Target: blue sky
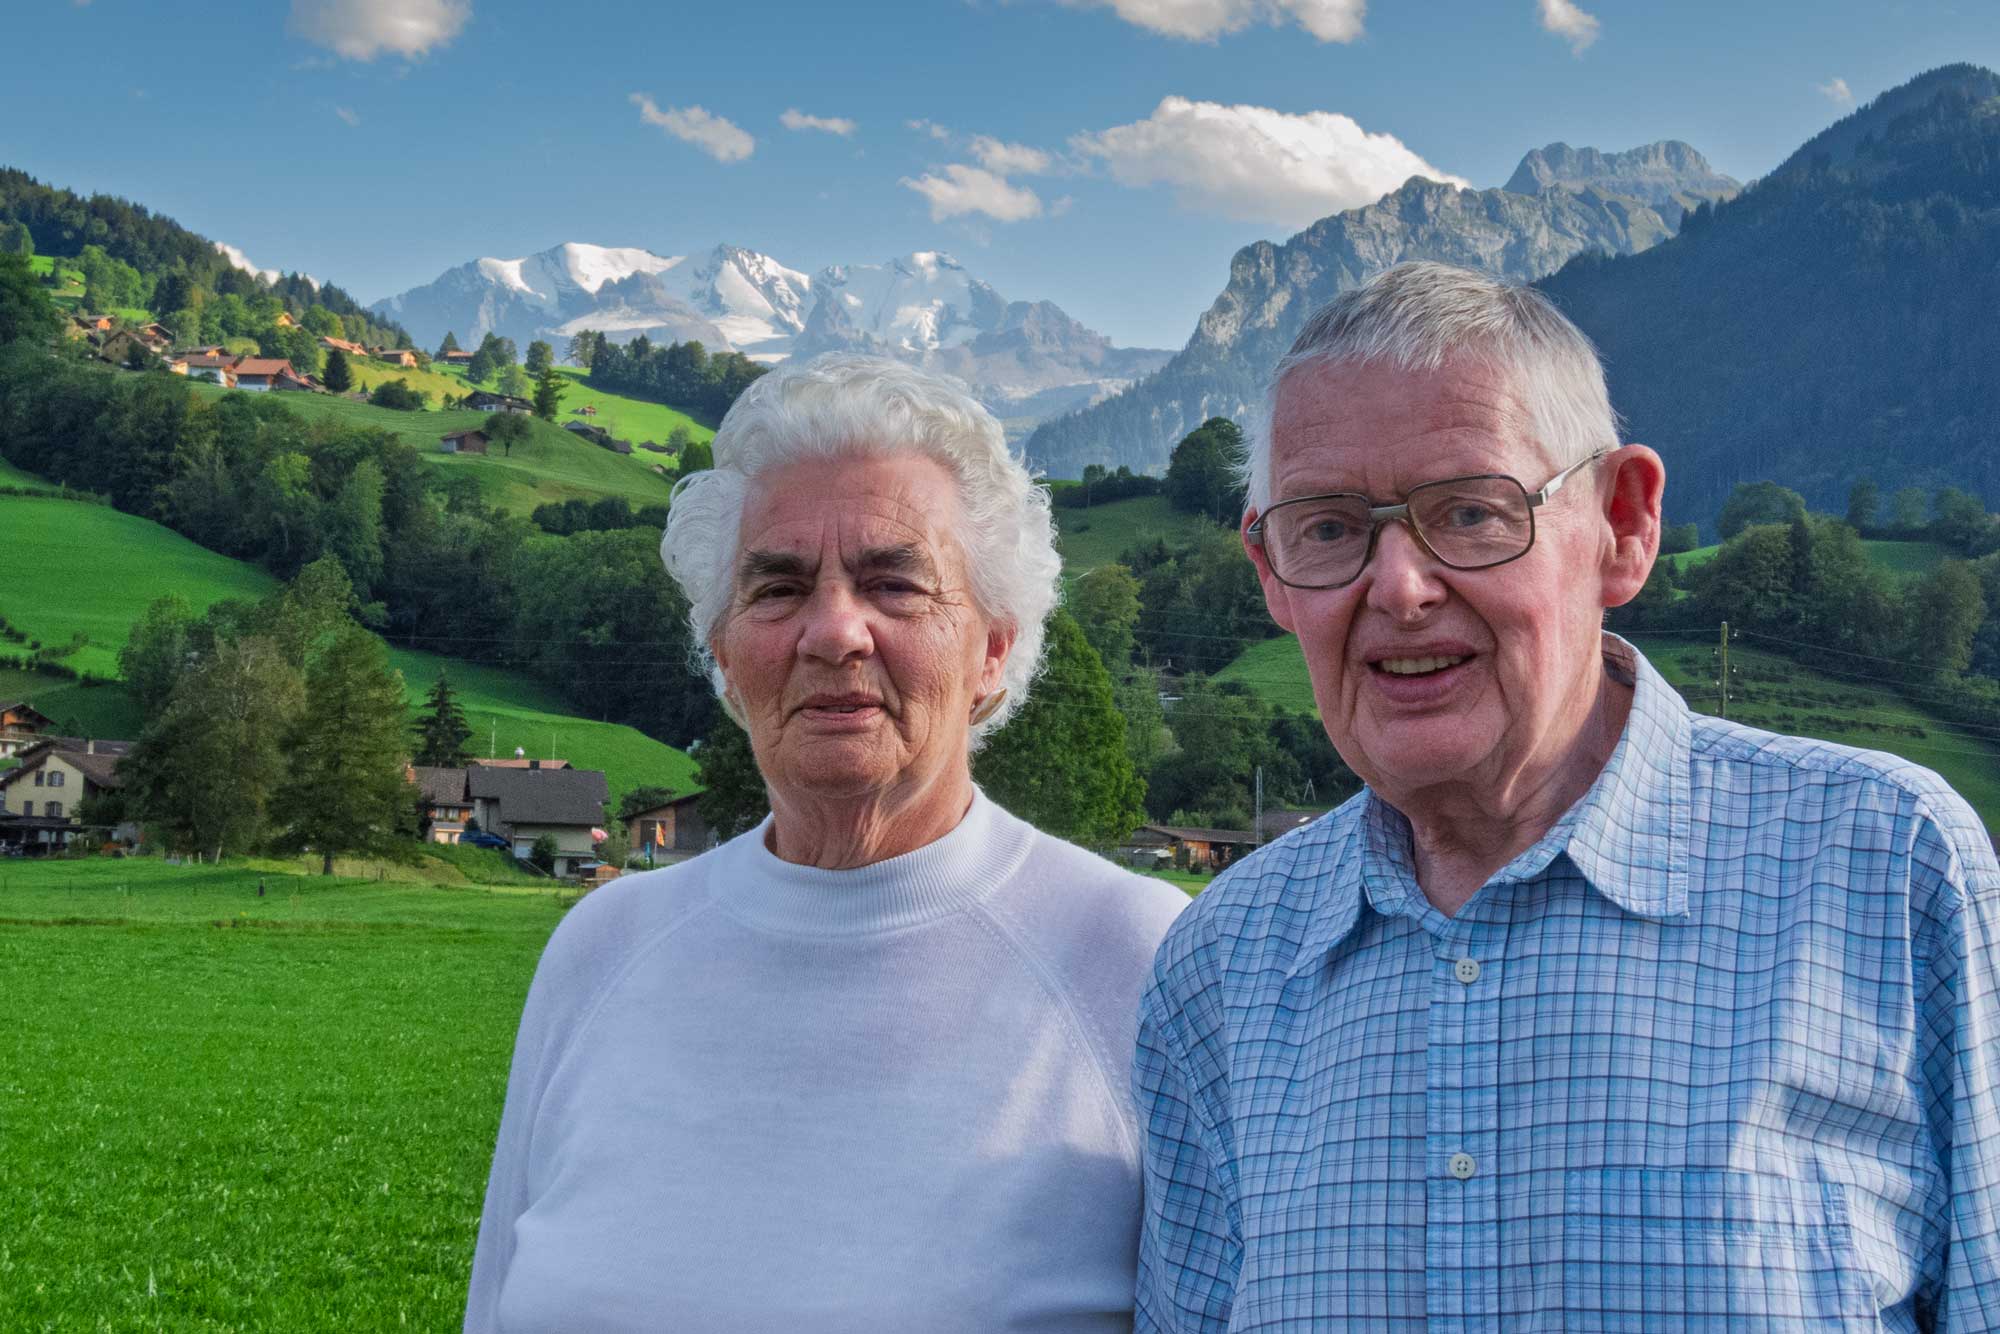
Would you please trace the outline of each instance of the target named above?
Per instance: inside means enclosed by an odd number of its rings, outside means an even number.
[[[688,4],[611,0],[225,0],[200,12],[138,0],[26,0],[9,8],[7,74],[0,81],[0,161],[72,189],[120,193],[242,250],[260,265],[308,271],[373,301],[479,255],[520,256],[569,239],[686,254],[729,240],[803,269],[946,249],[1011,299],[1049,299],[1120,343],[1178,347],[1224,283],[1233,251],[1380,194],[1415,169],[1488,187],[1504,182],[1524,151],[1555,140],[1612,150],[1677,137],[1741,180],[1762,174],[1823,125],[1928,67],[1961,60],[2000,68],[2000,5],[1986,0],[1682,0],[937,0],[845,5],[826,0]]]

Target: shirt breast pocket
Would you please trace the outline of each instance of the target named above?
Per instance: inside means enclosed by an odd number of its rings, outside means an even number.
[[[1709,1329],[1749,1334],[1753,1331],[1876,1331],[1880,1326],[1871,1288],[1855,1254],[1843,1191],[1838,1184],[1738,1172],[1611,1169],[1573,1172],[1566,1175],[1563,1262],[1565,1330],[1627,1334]]]

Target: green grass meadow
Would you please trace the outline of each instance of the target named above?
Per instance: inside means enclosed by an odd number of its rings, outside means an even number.
[[[11,1330],[329,1331],[457,1328],[516,1023],[535,961],[563,907],[549,890],[461,888],[279,875],[250,866],[172,866],[150,859],[0,863],[0,975],[7,978],[9,1022],[0,1029],[0,1328]]]
[[[73,550],[62,577],[15,579],[0,585],[0,613],[19,631],[46,644],[64,644],[83,633],[88,642],[62,660],[80,670],[116,678],[118,651],[149,604],[175,592],[199,610],[226,597],[258,600],[279,586],[257,567],[209,551],[150,521],[84,502],[0,495],[0,570],[52,570],[50,552]],[[401,671],[412,710],[419,708],[441,669],[452,679],[474,733],[473,753],[510,756],[517,746],[533,756],[565,758],[578,767],[604,770],[613,799],[640,785],[693,788],[695,764],[689,755],[626,726],[573,717],[560,695],[520,672],[392,648],[391,663]],[[0,698],[26,700],[66,730],[72,725],[92,736],[134,739],[145,721],[123,686],[81,684],[39,674],[0,668]],[[690,673],[688,689],[707,688]]]
[[[1191,541],[1213,526],[1206,519],[1174,509],[1164,496],[1143,496],[1080,509],[1058,508],[1054,510],[1058,531],[1058,543],[1066,574],[1073,575],[1116,562],[1130,548],[1162,538],[1171,546]]]

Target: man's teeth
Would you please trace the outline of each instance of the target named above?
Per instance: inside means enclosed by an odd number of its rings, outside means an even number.
[[[1466,660],[1466,656],[1446,656],[1382,660],[1378,665],[1383,670],[1392,674],[1405,675],[1425,674],[1454,666]]]

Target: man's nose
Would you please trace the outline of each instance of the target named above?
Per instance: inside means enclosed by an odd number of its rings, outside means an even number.
[[[825,581],[815,590],[806,608],[806,619],[799,643],[799,651],[803,655],[834,664],[869,656],[873,649],[865,602],[856,595],[855,591],[839,581]]]
[[[1444,601],[1448,591],[1440,575],[1441,565],[1418,540],[1406,521],[1396,520],[1385,523],[1376,538],[1376,548],[1366,573],[1369,581],[1366,598],[1367,606],[1405,624],[1420,621]]]

